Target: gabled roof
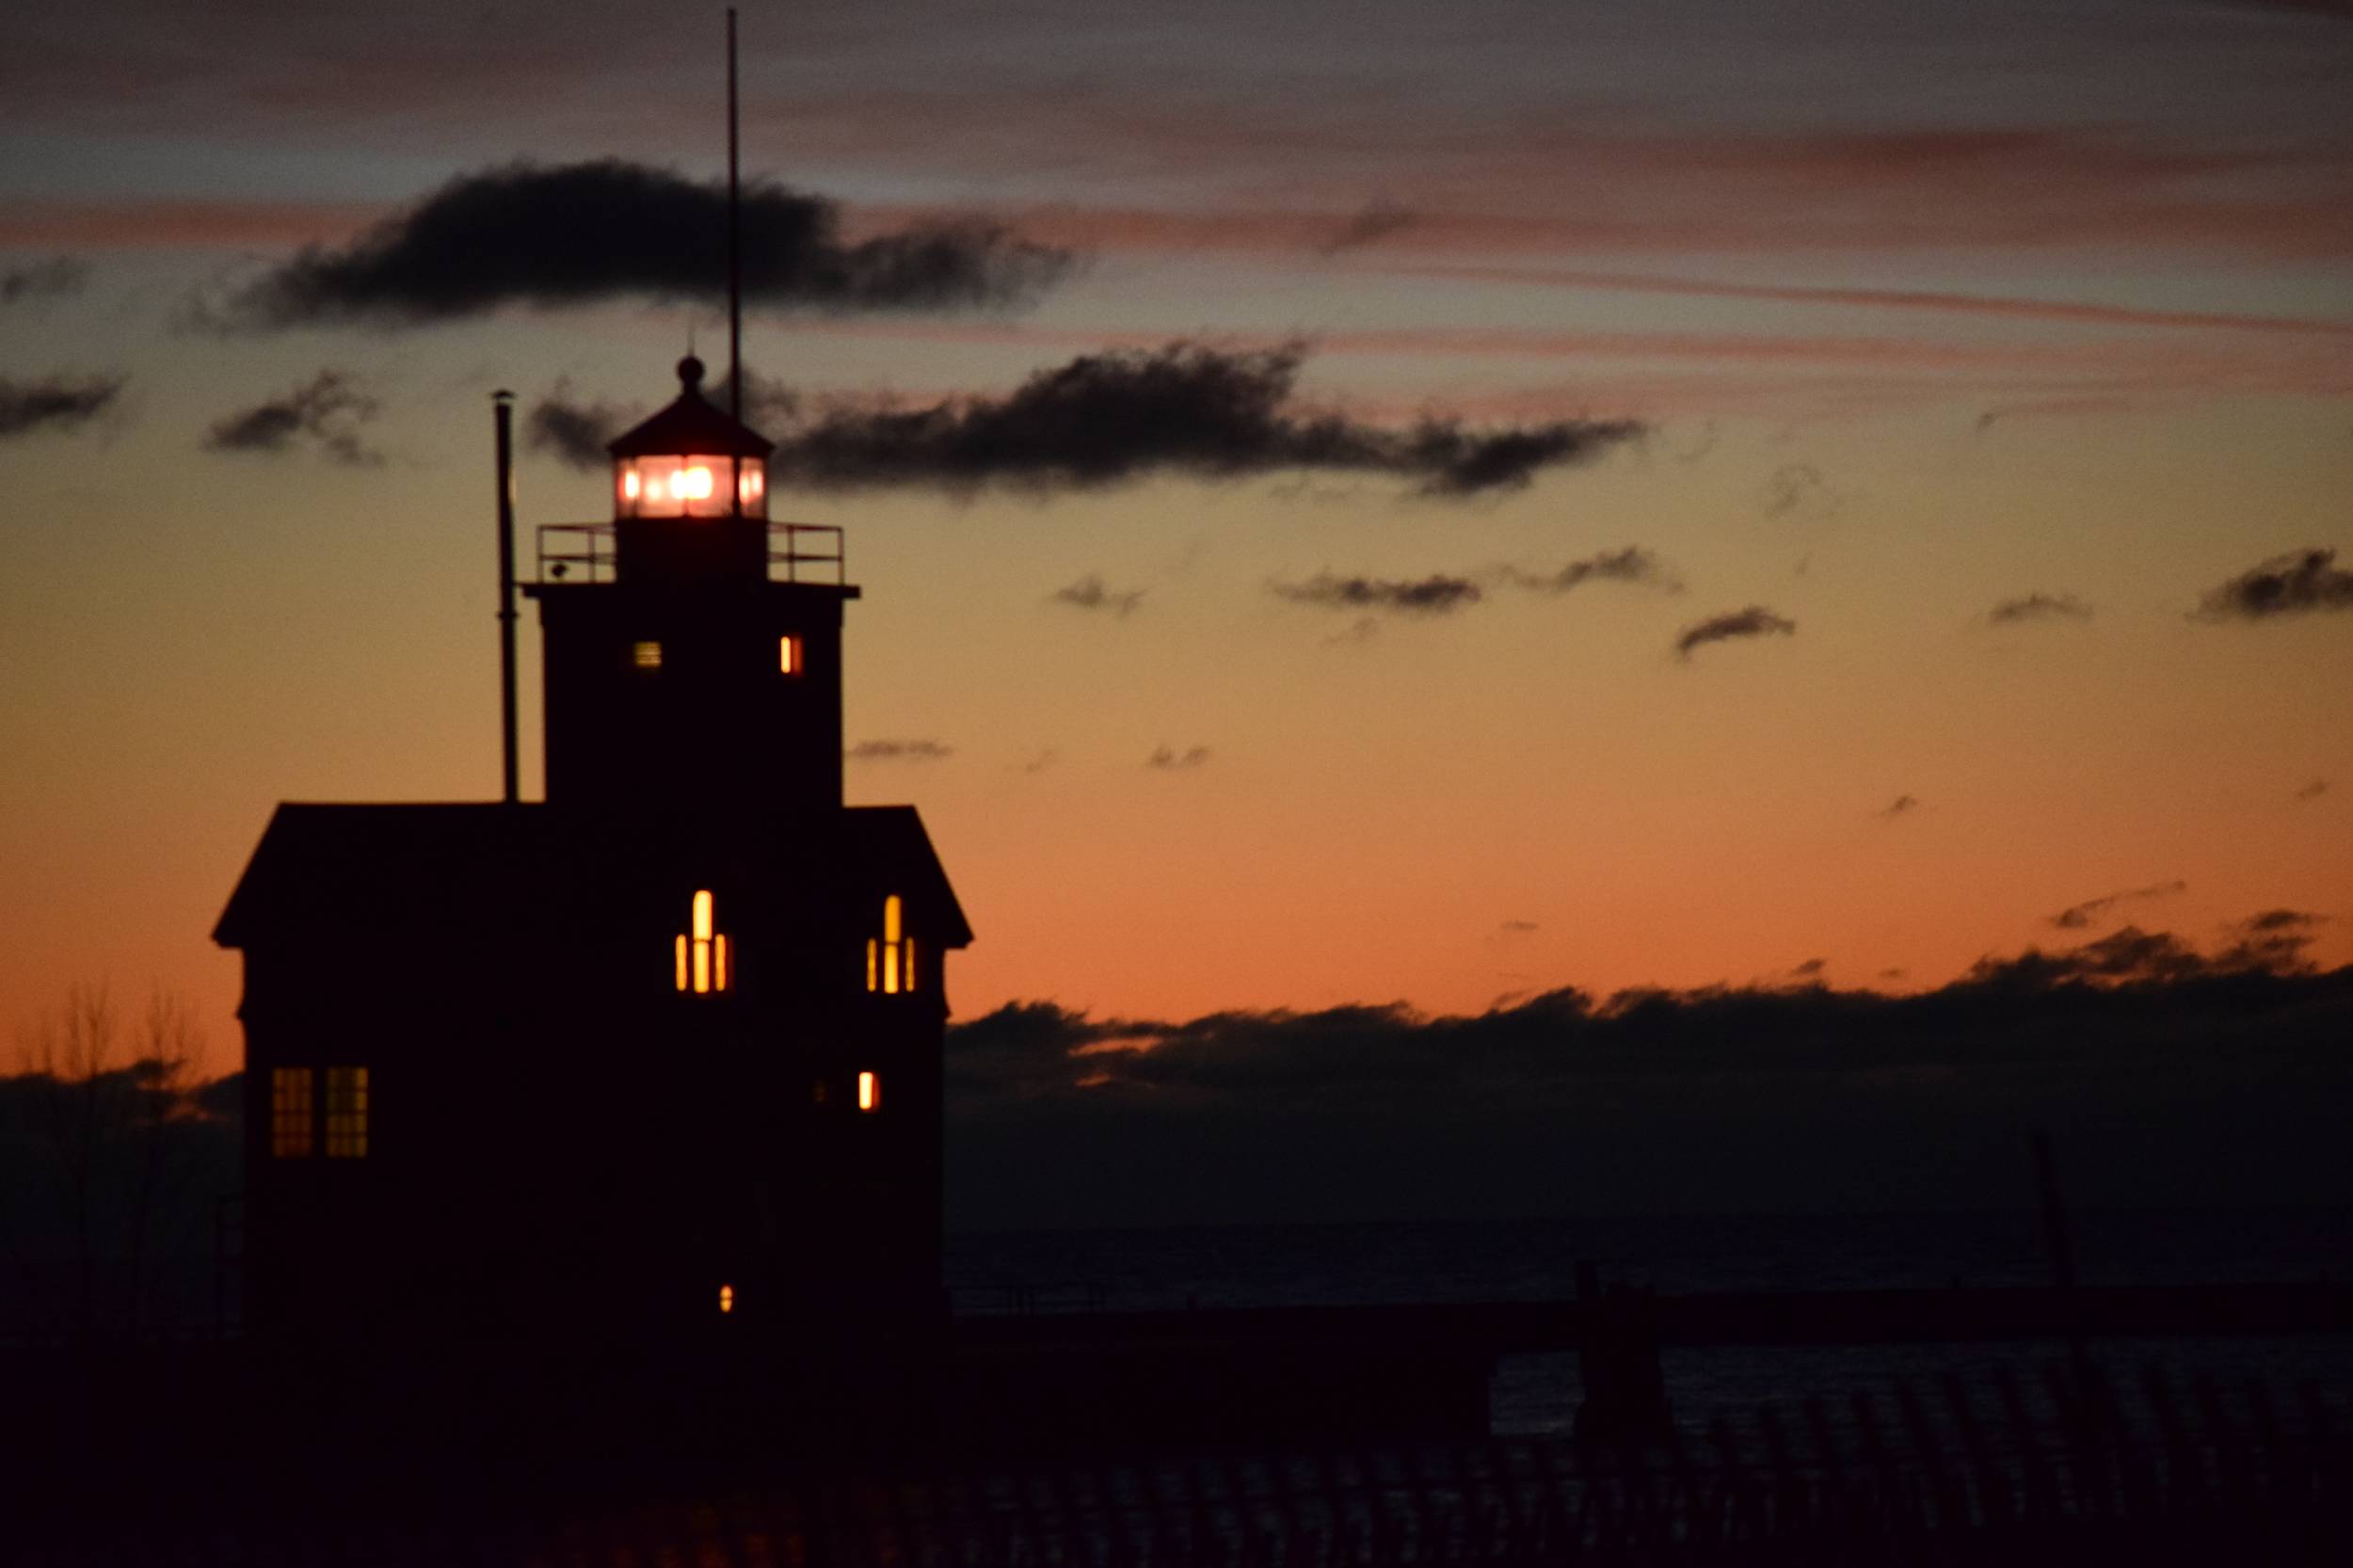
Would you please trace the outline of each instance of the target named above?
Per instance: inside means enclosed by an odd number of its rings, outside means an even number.
[[[616,457],[652,456],[738,456],[766,458],[775,444],[731,418],[703,396],[700,390],[705,366],[692,355],[679,362],[681,392],[671,404],[611,442],[607,450]]]
[[[658,840],[602,818],[530,804],[283,804],[276,811],[212,935],[217,945],[242,949],[276,936],[333,931],[500,930],[554,909],[570,916],[608,899],[616,884],[636,884],[665,853]],[[747,848],[756,875],[772,866],[776,878],[821,903],[898,890],[925,911],[933,940],[949,949],[966,947],[973,935],[916,809],[908,805],[845,808],[834,832],[783,832]]]

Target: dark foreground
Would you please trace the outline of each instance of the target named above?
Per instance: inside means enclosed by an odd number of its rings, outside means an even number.
[[[323,1405],[309,1440],[212,1457],[171,1476],[136,1432],[91,1432],[90,1467],[8,1499],[5,1556],[23,1563],[461,1563],[536,1565],[776,1564],[782,1568],[1337,1568],[1341,1565],[1607,1563],[2339,1563],[2353,1560],[2353,1449],[2343,1410],[2321,1392],[2056,1367],[2031,1374],[1892,1389],[1834,1411],[1812,1400],[1654,1441],[1582,1445],[1546,1440],[1347,1443],[1069,1453],[1054,1458],[761,1443],[760,1423],[670,1424],[600,1433],[502,1427],[492,1411],[431,1453],[373,1446]],[[791,1390],[776,1389],[772,1433],[790,1424]]]

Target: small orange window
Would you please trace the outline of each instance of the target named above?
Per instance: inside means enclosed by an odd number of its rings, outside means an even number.
[[[860,1071],[857,1076],[857,1105],[860,1112],[869,1112],[878,1111],[880,1104],[878,1076],[872,1071]]]
[[[779,637],[779,672],[787,676],[796,676],[802,673],[805,664],[802,640],[799,636],[786,634]]]
[[[883,914],[883,931],[879,939],[870,939],[867,945],[867,990],[886,994],[912,993],[916,986],[916,956],[914,940],[904,934],[904,907],[899,894],[886,897]]]
[[[306,1067],[278,1067],[271,1072],[271,1147],[275,1158],[306,1158],[314,1152],[313,1071]]]
[[[706,888],[692,895],[689,932],[673,937],[674,986],[677,991],[708,994],[728,991],[731,984],[729,939],[714,929],[713,895]]]

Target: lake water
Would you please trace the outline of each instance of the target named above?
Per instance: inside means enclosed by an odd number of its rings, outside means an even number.
[[[1472,1224],[1403,1224],[968,1234],[949,1237],[945,1269],[958,1313],[1570,1299],[1577,1260],[1598,1261],[1605,1279],[1655,1286],[1661,1293],[2045,1285],[2053,1275],[2037,1216],[2018,1213],[1570,1219]],[[2093,1211],[2070,1218],[2079,1279],[2093,1286],[2353,1279],[2353,1208]],[[2056,1343],[1668,1350],[1662,1356],[1671,1406],[1687,1429],[1813,1396],[1841,1406],[1853,1395],[1956,1371],[1976,1386],[1997,1367],[2033,1374],[2063,1352]],[[2233,1386],[2251,1373],[2283,1388],[2307,1378],[2353,1390],[2353,1335],[2108,1342],[2096,1347],[2104,1363],[2127,1376],[2153,1360],[2179,1376],[2212,1370]],[[1565,1432],[1577,1396],[1571,1356],[1516,1356],[1500,1366],[1492,1391],[1497,1430],[1521,1433]]]

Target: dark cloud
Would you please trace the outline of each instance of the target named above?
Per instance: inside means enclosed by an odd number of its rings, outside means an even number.
[[[1507,919],[1500,923],[1500,930],[1505,933],[1514,935],[1531,934],[1539,929],[1539,922],[1521,919]]]
[[[19,382],[0,376],[0,440],[46,429],[71,430],[88,422],[115,403],[128,381],[120,376],[51,376],[35,382]]]
[[[2308,954],[2320,926],[2329,922],[2327,916],[2281,908],[2256,914],[2230,928],[2231,943],[2217,960],[2228,967],[2281,973],[2311,972],[2313,968]]]
[[[215,423],[203,443],[207,450],[225,453],[286,454],[308,442],[338,463],[369,467],[382,462],[382,455],[364,445],[358,428],[374,418],[378,406],[340,371],[324,368],[310,383]]]
[[[859,742],[847,749],[844,755],[850,761],[926,761],[942,760],[953,754],[953,747],[934,739],[917,738],[913,739],[878,739]]]
[[[2212,589],[2203,597],[2193,617],[2209,621],[2259,620],[2283,615],[2353,609],[2353,572],[2334,567],[2334,549],[2312,548],[2273,557]]]
[[[1811,463],[1785,464],[1767,478],[1762,496],[1763,510],[1768,517],[1780,518],[1794,515],[1828,517],[1839,509],[1840,498],[1831,490],[1820,470]]]
[[[1049,747],[1041,750],[1028,760],[1019,765],[1019,771],[1032,775],[1044,772],[1057,763],[1059,760],[1059,751]]]
[[[1909,793],[1898,794],[1892,803],[1876,813],[1882,818],[1893,819],[1904,816],[1919,809],[1921,804],[1916,797]]]
[[[2315,779],[2296,791],[2294,798],[2300,801],[2317,798],[2326,793],[2329,787],[2327,779]]]
[[[1513,568],[1504,568],[1507,579],[1518,586],[1551,593],[1565,593],[1591,581],[1617,582],[1655,586],[1669,592],[1681,592],[1682,583],[1657,556],[1640,547],[1628,546],[1618,551],[1603,552],[1570,562],[1554,572],[1531,573]]]
[[[1329,256],[1373,244],[1385,237],[1412,227],[1420,220],[1417,215],[1400,204],[1385,200],[1370,203],[1351,218],[1329,239],[1319,248],[1321,253]]]
[[[1788,978],[1794,981],[1806,984],[1818,983],[1827,972],[1827,959],[1817,957],[1802,962],[1791,968]]]
[[[32,262],[0,270],[0,306],[13,305],[22,300],[78,293],[86,286],[89,270],[87,264],[73,258],[56,257]]]
[[[2040,591],[2000,601],[1987,613],[1987,623],[1997,626],[2028,624],[2063,620],[2089,622],[2093,618],[2093,611],[2089,604],[2072,593],[2047,594]]]
[[[1428,1016],[1398,1004],[1215,1013],[1189,1019],[1104,1018],[1046,1003],[1016,1004],[950,1030],[950,1203],[966,1224],[1504,1215],[1624,1210],[1709,1212],[1769,1208],[2025,1207],[2031,1199],[2022,1132],[2037,1123],[2056,1129],[2077,1201],[2342,1201],[2353,1192],[2353,1150],[2341,1136],[2341,1107],[2353,1097],[2353,968],[2315,974],[2294,953],[2238,946],[2205,953],[2167,934],[2126,931],[2077,949],[1986,959],[1956,982],[1912,995],[1831,988],[1812,963],[1754,987],[1625,991],[1603,1000],[1571,988],[1510,1000],[1475,1016]]]
[[[1194,744],[1180,752],[1167,744],[1157,747],[1146,760],[1144,764],[1147,768],[1165,771],[1173,771],[1197,768],[1207,763],[1211,756],[1210,748],[1203,744]]]
[[[551,454],[567,466],[587,472],[603,471],[612,461],[605,445],[642,415],[638,410],[609,404],[575,399],[567,384],[559,383],[555,390],[533,405],[524,417],[523,429],[526,450]]]
[[[1796,623],[1760,605],[1752,605],[1740,610],[1713,616],[1685,628],[1677,636],[1674,646],[1677,656],[1688,659],[1694,648],[1712,642],[1767,635],[1792,635],[1797,630]]]
[[[1434,416],[1405,429],[1391,429],[1299,407],[1292,398],[1305,347],[1230,352],[1180,341],[1158,349],[1091,354],[1036,373],[1003,397],[963,397],[918,407],[856,400],[831,403],[784,439],[771,465],[772,482],[824,489],[926,485],[965,496],[994,484],[1035,495],[1119,485],[1161,472],[1221,480],[1294,470],[1373,472],[1412,480],[1419,495],[1456,498],[1524,488],[1541,469],[1585,460],[1641,432],[1634,422],[1577,421],[1481,431]]]
[[[1395,580],[1337,575],[1325,570],[1301,583],[1270,582],[1268,591],[1289,601],[1337,609],[1429,615],[1444,615],[1478,602],[1482,597],[1481,588],[1468,578],[1436,573],[1421,579]]]
[[[2070,930],[2086,929],[2119,904],[2169,897],[2187,891],[2185,880],[2176,879],[2100,896],[2068,907],[2050,917],[2047,923],[2057,929]]]
[[[1108,587],[1099,573],[1089,573],[1048,596],[1048,601],[1085,610],[1102,610],[1123,618],[1137,609],[1144,593],[1143,589],[1113,590]]]
[[[727,292],[725,184],[691,181],[670,171],[608,159],[547,168],[524,163],[463,175],[342,248],[311,246],[208,312],[223,326],[265,328],[348,322],[402,327],[455,320],[514,304],[558,308],[626,297],[719,303]],[[979,219],[926,224],[852,244],[840,238],[840,209],[831,201],[756,179],[743,190],[743,278],[748,303],[841,312],[961,309],[1025,303],[1060,278],[1073,263],[1067,252],[1026,242],[1001,225]]]

